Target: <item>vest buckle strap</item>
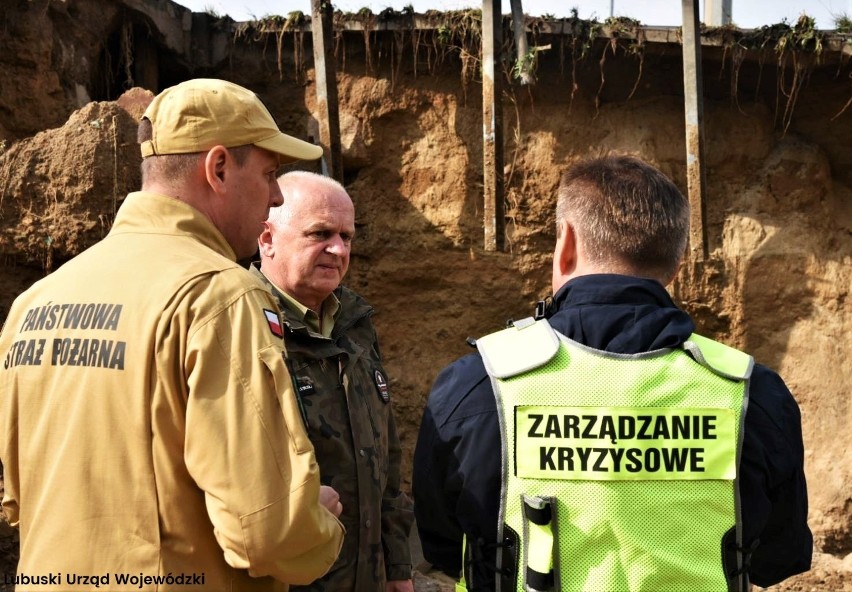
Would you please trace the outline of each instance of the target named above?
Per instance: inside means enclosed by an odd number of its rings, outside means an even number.
[[[556,499],[552,497],[531,496],[522,493],[521,498],[523,507],[524,553],[525,566],[524,575],[524,589],[533,592],[542,592],[555,590],[556,586],[554,565],[555,561],[556,521]]]
[[[547,591],[554,590],[554,575],[552,570],[546,574],[538,572],[527,566],[525,574],[525,590],[538,592],[539,591]]]
[[[752,555],[760,543],[760,539],[755,539],[747,546],[738,544],[736,528],[735,526],[726,532],[722,539],[722,560],[728,586],[728,592],[747,592],[750,588],[749,574]]]

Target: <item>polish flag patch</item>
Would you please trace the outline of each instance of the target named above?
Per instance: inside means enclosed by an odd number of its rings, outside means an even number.
[[[270,329],[273,334],[277,337],[282,338],[283,336],[283,331],[281,321],[278,313],[272,310],[264,309],[264,313]]]

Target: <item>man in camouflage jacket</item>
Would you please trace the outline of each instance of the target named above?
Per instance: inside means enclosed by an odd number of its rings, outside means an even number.
[[[362,297],[340,284],[347,270],[354,231],[354,205],[343,187],[334,180],[311,173],[296,171],[278,178],[284,200],[283,206],[272,209],[259,239],[260,265],[251,269],[269,284],[283,311],[284,327],[280,328],[285,338],[288,362],[302,414],[320,466],[321,482],[337,489],[344,509],[340,519],[346,528],[342,552],[329,573],[309,586],[290,590],[349,592],[413,592],[408,536],[413,517],[410,499],[400,491],[400,447],[391,406],[387,375],[383,367],[376,334],[371,321],[373,310]]]

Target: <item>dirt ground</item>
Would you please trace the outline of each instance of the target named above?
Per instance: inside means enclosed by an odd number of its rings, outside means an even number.
[[[645,48],[641,63],[634,53],[594,46],[592,58],[573,64],[554,48],[541,59],[534,88],[509,87],[504,94],[507,248],[503,253],[483,250],[481,86],[475,74],[468,79],[459,53],[405,47],[404,62],[389,60],[398,39],[375,37],[367,61],[361,33],[344,38],[338,82],[346,184],[357,206],[357,234],[347,283],[373,303],[403,445],[405,485],[410,488],[411,456],[422,412],[433,379],[442,367],[470,350],[464,340],[500,328],[507,319],[528,316],[548,290],[554,195],[561,169],[587,154],[632,153],[656,164],[687,192],[680,55],[669,45]],[[757,361],[778,369],[794,393],[802,411],[815,558],[812,570],[769,589],[775,591],[852,591],[852,455],[849,448],[852,310],[848,303],[852,271],[852,112],[840,112],[852,94],[849,58],[828,55],[809,69],[787,131],[783,129],[786,83],[779,65],[753,56],[737,65],[718,47],[705,53],[706,258],[691,257],[670,288],[677,301],[694,315],[703,333],[752,352]],[[37,11],[21,3],[0,12],[0,213],[0,306],[4,315],[15,294],[104,236],[125,194],[139,186],[135,123],[152,89],[135,89],[119,101],[80,78],[81,60],[99,64],[98,30],[64,36],[58,23],[102,9],[99,2],[83,0],[74,16],[54,4]],[[276,52],[260,42],[234,41],[221,65],[200,74],[233,80],[258,91],[284,130],[303,137],[313,133],[316,104],[312,69],[293,56],[300,40],[285,38],[283,69],[279,69]],[[14,536],[0,523],[0,560],[14,565]],[[433,578],[418,580],[418,590],[452,589]]]

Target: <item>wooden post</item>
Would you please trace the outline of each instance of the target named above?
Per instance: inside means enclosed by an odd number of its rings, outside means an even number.
[[[505,222],[504,217],[503,137],[502,96],[502,73],[500,67],[500,52],[502,45],[502,31],[501,0],[483,0],[482,17],[483,125],[484,222],[484,250],[489,251],[502,251],[504,247]]]
[[[732,0],[705,0],[704,4],[705,12],[705,23],[709,26],[716,27],[728,25],[732,24]]]
[[[333,51],[333,6],[329,0],[311,0],[312,14],[312,29],[314,62],[316,81],[317,104],[320,141],[324,151],[323,160],[323,173],[343,183],[342,153],[341,149],[338,98],[336,79],[336,64]]]
[[[691,212],[689,246],[690,256],[693,260],[704,261],[708,254],[708,244],[705,224],[706,216],[706,208],[704,200],[705,179],[704,160],[703,99],[703,89],[701,59],[701,41],[698,14],[698,0],[682,0],[683,20],[683,56],[685,108],[686,154],[688,194]]]
[[[521,85],[530,85],[534,84],[534,79],[530,71],[532,66],[532,62],[529,58],[529,45],[527,39],[525,27],[525,16],[523,11],[522,0],[510,0],[514,36],[516,52],[516,67],[517,71],[512,73],[520,80]]]

